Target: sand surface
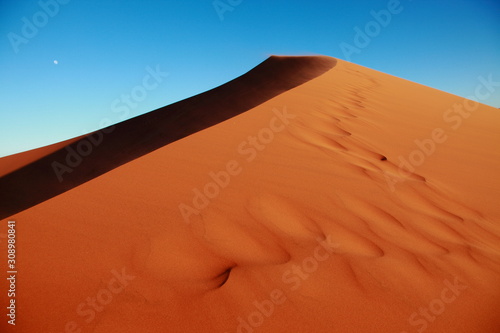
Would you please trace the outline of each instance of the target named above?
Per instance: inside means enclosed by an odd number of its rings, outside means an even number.
[[[253,102],[248,111],[227,115],[228,119],[156,148],[162,139],[151,122],[144,122],[143,127],[157,133],[144,139],[148,149],[130,148],[132,158],[113,159],[116,153],[127,157],[128,148],[109,144],[105,150],[87,156],[96,165],[108,164],[105,170],[77,178],[89,168],[75,168],[70,182],[25,209],[17,197],[15,214],[4,213],[0,232],[5,234],[7,220],[17,221],[18,269],[17,324],[14,330],[2,319],[1,332],[92,332],[97,333],[152,332],[458,332],[471,333],[500,332],[498,311],[500,304],[500,149],[500,114],[497,109],[480,104],[466,104],[472,111],[466,116],[448,111],[456,105],[464,105],[465,99],[346,62],[320,57],[291,58],[277,79],[273,74],[273,62],[260,69],[253,90],[271,89],[261,85],[262,80],[288,80],[297,73],[300,77],[294,86],[272,92]],[[200,112],[229,97],[221,90],[196,109]],[[252,93],[235,87],[231,99]],[[49,173],[43,184],[54,187],[54,173]],[[128,132],[117,130],[113,142]],[[15,186],[5,181],[6,189]]]
[[[17,154],[7,156],[0,159],[0,177],[2,177],[13,172],[31,164],[48,155],[61,149],[74,142],[78,140],[79,138],[72,139],[60,142],[50,145],[27,151]]]

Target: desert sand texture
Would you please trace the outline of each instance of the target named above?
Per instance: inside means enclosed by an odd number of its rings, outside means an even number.
[[[97,145],[72,168],[66,162],[69,147],[78,152],[80,138],[55,148],[1,158],[2,234],[9,220],[16,220],[18,270],[16,327],[0,322],[1,332],[91,332],[95,333],[134,332],[295,332],[500,333],[500,205],[500,149],[500,114],[497,109],[354,64],[327,57],[272,57],[242,77],[211,91],[108,128]],[[68,173],[54,168],[55,161],[71,169]],[[5,280],[0,287],[7,291]]]

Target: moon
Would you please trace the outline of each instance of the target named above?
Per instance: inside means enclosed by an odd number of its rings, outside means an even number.
[[[56,66],[58,64],[58,60],[54,60],[53,62]]]

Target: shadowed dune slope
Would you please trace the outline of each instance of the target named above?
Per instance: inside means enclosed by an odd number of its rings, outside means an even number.
[[[0,177],[4,176],[30,164],[44,157],[69,145],[70,144],[83,138],[83,136],[67,140],[50,145],[31,150],[16,154],[0,158]]]
[[[278,94],[263,93],[260,83],[252,94],[275,95],[252,109],[164,146],[160,131],[143,137],[130,152],[150,152],[141,156],[131,155],[136,158],[65,192],[8,217],[17,222],[18,271],[18,323],[12,332],[149,333],[171,332],[278,333],[283,332],[348,333],[500,333],[498,310],[500,303],[500,149],[500,113],[497,109],[340,60],[275,58],[265,66],[293,66],[298,60],[302,84]],[[88,156],[104,164],[117,160],[120,152],[104,149]],[[235,101],[250,92],[233,91]],[[0,290],[7,290],[6,279],[0,282]],[[308,65],[313,64],[313,74],[306,75]],[[150,128],[159,121],[153,120],[144,127]],[[1,320],[0,330],[9,332]],[[140,130],[129,124],[128,131]],[[232,96],[217,96],[221,101]]]
[[[70,143],[65,147],[53,152],[47,147],[47,156],[37,156],[45,150],[39,149],[31,153],[19,153],[17,165],[11,163],[16,157],[9,156],[0,160],[0,173],[16,170],[0,178],[0,218],[16,213],[68,190],[134,159],[172,142],[242,113],[286,91],[322,74],[335,66],[336,60],[328,57],[286,57],[272,56],[246,74],[212,90],[109,127]],[[40,157],[37,161],[24,166],[22,159]]]

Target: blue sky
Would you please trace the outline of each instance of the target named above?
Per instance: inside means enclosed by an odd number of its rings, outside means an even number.
[[[111,0],[97,1],[67,0],[15,1],[0,2],[0,157],[68,139],[152,110],[218,86],[244,73],[273,54],[286,55],[323,54],[343,59],[461,96],[470,96],[478,84],[478,77],[492,75],[494,80],[500,81],[500,3],[496,0],[400,0],[381,1],[371,0],[344,1],[328,0],[310,2],[303,0],[218,0],[141,1]],[[363,31],[371,26],[369,41],[356,44],[356,27]],[[391,13],[390,21],[369,25],[382,9]],[[485,103],[500,108],[500,87]],[[342,44],[357,47],[357,52],[349,54],[342,51]]]

